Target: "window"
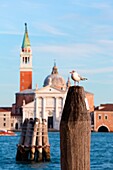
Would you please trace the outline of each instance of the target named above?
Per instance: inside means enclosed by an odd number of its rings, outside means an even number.
[[[13,127],[13,123],[11,123],[11,127]]]
[[[4,126],[6,126],[6,123],[4,123]]]
[[[6,118],[4,118],[4,121],[6,121]]]
[[[108,118],[108,116],[106,114],[104,118],[107,120]]]
[[[22,127],[22,123],[20,123],[20,127]]]
[[[3,115],[6,116],[6,114]]]
[[[27,57],[25,57],[25,64],[27,64]]]
[[[98,118],[101,119],[101,115],[98,115]]]
[[[24,56],[23,58],[23,64],[24,62]]]

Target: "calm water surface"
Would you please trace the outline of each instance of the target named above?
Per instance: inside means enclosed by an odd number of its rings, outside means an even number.
[[[47,163],[25,163],[16,162],[15,158],[17,149],[16,146],[18,143],[20,137],[20,133],[17,133],[17,136],[12,137],[4,136],[0,136],[0,170],[10,170],[14,169],[19,170],[21,169],[26,170],[33,170],[37,169],[42,170],[60,170],[60,146],[59,133],[57,132],[50,132],[49,135],[49,139],[51,147],[51,162]],[[113,170],[113,133],[92,133],[91,136],[91,157],[90,155],[91,161],[91,170]]]

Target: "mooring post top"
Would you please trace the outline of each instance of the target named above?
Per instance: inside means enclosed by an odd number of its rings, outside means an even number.
[[[74,91],[74,90],[79,91],[85,92],[84,91],[84,87],[82,86],[71,86],[70,85],[69,90]]]
[[[61,120],[62,121],[70,122],[79,120],[87,120],[88,118],[88,114],[85,101],[85,92],[83,87],[81,86],[71,86],[68,91],[64,107]]]
[[[76,100],[74,101],[78,102],[77,97],[78,99],[81,95],[82,99],[81,97],[80,100],[85,101],[85,92],[83,87],[81,86],[71,86],[68,91],[66,100],[69,98],[70,103],[72,100]]]

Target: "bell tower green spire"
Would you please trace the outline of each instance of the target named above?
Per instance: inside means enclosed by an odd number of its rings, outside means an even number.
[[[30,42],[27,29],[27,23],[25,23],[25,31],[22,45],[22,49],[24,49],[28,47],[30,47]]]

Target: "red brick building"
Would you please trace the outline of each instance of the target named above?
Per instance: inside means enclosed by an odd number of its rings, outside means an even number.
[[[96,108],[95,107],[94,116],[94,131],[99,132],[113,132],[113,104],[101,104],[101,105]]]

